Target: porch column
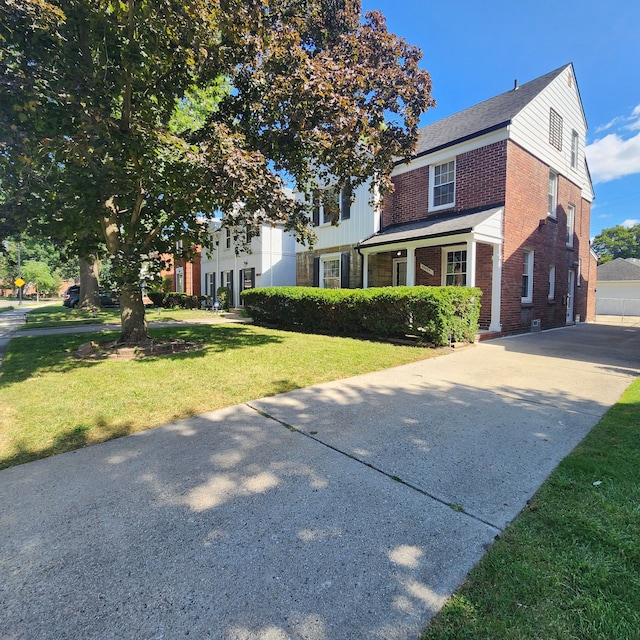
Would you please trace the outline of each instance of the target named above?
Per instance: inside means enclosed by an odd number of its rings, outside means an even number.
[[[501,244],[493,244],[492,275],[492,287],[491,314],[489,331],[500,332],[501,328],[500,312],[501,306],[501,273],[502,269],[501,248]]]
[[[365,252],[362,256],[362,280],[363,284],[362,285],[363,289],[368,288],[368,260],[369,254]]]
[[[407,249],[407,271],[406,275],[407,283],[406,281],[407,286],[415,286],[416,278],[416,266],[415,249],[416,248],[412,247]]]
[[[467,243],[467,287],[476,287],[476,248],[477,244],[475,240],[469,240]]]

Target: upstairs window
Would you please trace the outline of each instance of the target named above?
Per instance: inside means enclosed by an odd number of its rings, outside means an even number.
[[[576,130],[572,131],[571,148],[571,168],[577,169],[578,165],[579,138],[578,132],[577,134]]]
[[[562,149],[563,125],[563,119],[552,107],[550,110],[549,143],[559,151],[563,150]]]
[[[313,196],[313,204],[312,208],[313,222],[315,226],[335,223],[340,220],[345,220],[350,218],[352,191],[350,181],[344,188],[340,189],[334,186],[319,190],[314,191]]]
[[[554,218],[556,217],[557,201],[558,179],[558,175],[551,170],[549,174],[548,195],[548,215]]]
[[[438,165],[432,166],[430,170],[430,180],[432,186],[430,192],[430,210],[448,207],[454,204],[455,200],[455,177],[456,165],[455,160]]]

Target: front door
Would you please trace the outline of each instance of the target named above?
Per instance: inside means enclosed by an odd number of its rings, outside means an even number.
[[[393,286],[405,286],[407,282],[407,258],[403,258],[399,259],[393,259]]]
[[[568,287],[567,291],[566,312],[566,323],[569,324],[574,322],[574,302],[575,280],[575,271],[569,269],[568,274]]]

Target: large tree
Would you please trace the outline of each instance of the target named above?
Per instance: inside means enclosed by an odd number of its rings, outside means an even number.
[[[389,176],[395,160],[412,154],[421,113],[432,105],[430,76],[419,68],[421,52],[387,31],[383,16],[375,11],[362,16],[360,0],[53,0],[1,1],[14,26],[1,32],[5,52],[0,71],[15,70],[20,80],[12,88],[16,105],[0,115],[16,134],[4,142],[4,164],[11,168],[0,215],[51,235],[63,233],[77,244],[79,254],[89,255],[101,241],[106,245],[121,293],[122,341],[136,342],[148,338],[140,287],[141,265],[159,254],[172,251],[176,241],[206,242],[202,214],[222,209],[226,225],[243,227],[250,221],[281,222],[303,242],[312,240],[307,203],[288,199],[283,189],[285,181],[294,181],[299,189],[311,191],[329,181],[357,186],[369,179],[383,193],[391,188]],[[195,105],[197,117],[176,118],[176,111]]]
[[[618,258],[640,258],[640,224],[627,227],[620,225],[602,230],[594,239],[591,246],[598,257],[599,264]]]

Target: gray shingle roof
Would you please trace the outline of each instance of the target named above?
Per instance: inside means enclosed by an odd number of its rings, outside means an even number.
[[[478,225],[484,222],[497,212],[501,211],[501,206],[466,214],[457,214],[444,218],[435,217],[417,221],[392,225],[357,244],[359,248],[379,246],[400,242],[404,242],[435,237],[443,237],[449,235],[473,231]]]
[[[629,259],[617,258],[609,262],[598,266],[597,271],[597,281],[640,281],[640,260],[636,259]]]
[[[509,91],[494,97],[422,128],[419,132],[419,138],[414,156],[416,157],[480,135],[502,127],[509,123],[532,100],[566,69],[572,65],[570,63],[558,69]]]

